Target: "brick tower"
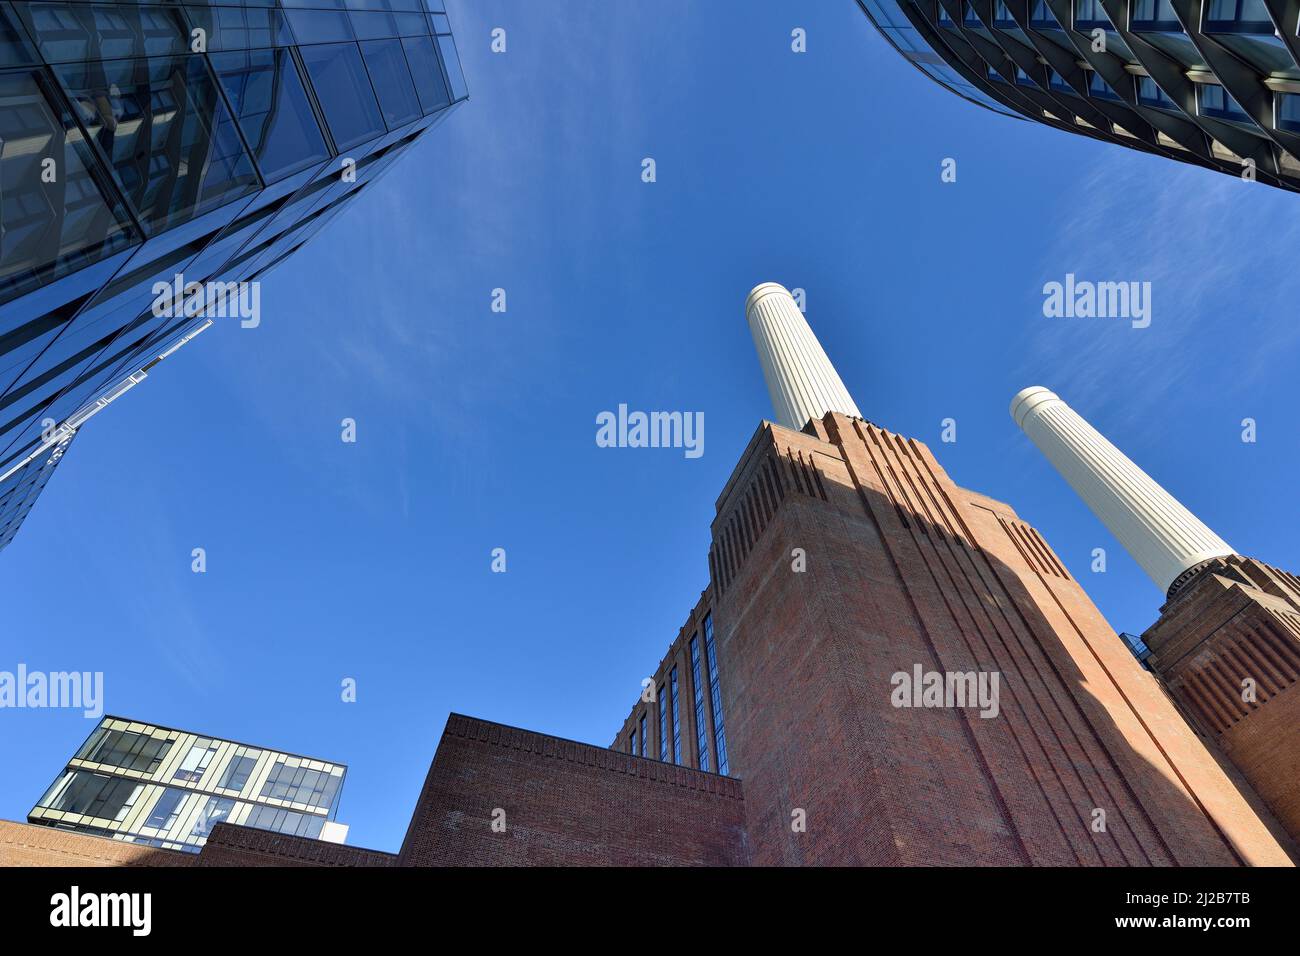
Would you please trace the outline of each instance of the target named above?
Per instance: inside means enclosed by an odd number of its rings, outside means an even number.
[[[746,311],[781,424],[762,423],[718,500],[710,550],[711,596],[731,773],[742,778],[751,861],[756,864],[977,865],[1287,865],[1275,825],[1224,772],[1151,675],[1142,669],[1038,533],[1004,504],[956,486],[924,445],[882,429],[836,404],[848,395],[788,292],[769,282],[751,292]],[[986,679],[998,691],[996,709],[899,689],[919,673],[928,683]]]
[[[1159,675],[1191,721],[1241,773],[1295,841],[1300,839],[1300,581],[1289,573],[1237,554],[1052,392],[1038,387],[1022,391],[1013,402],[1012,415],[1168,598],[1157,621],[1142,637],[1152,653],[1146,662]]]

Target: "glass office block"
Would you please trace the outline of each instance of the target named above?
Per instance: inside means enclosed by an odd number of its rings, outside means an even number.
[[[70,432],[55,440],[41,424],[47,416],[63,422],[108,394],[202,323],[197,317],[153,315],[153,283],[183,273],[188,281],[209,282],[261,276],[307,241],[406,147],[466,95],[452,38],[428,36],[449,31],[442,3],[413,0],[42,0],[20,3],[0,0],[0,306],[0,549],[8,544],[68,448]],[[344,181],[338,174],[343,158],[355,163],[356,181]]]
[[[314,838],[319,837],[327,821],[334,820],[347,768],[337,764],[106,715],[27,816],[30,823],[61,827],[121,840],[197,853],[219,822]],[[0,539],[7,532],[0,524]]]

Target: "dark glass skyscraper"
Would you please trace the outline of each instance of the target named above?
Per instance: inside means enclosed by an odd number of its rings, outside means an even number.
[[[413,142],[468,96],[442,0],[135,0],[131,2],[0,2],[0,549],[9,543],[82,422],[144,378],[149,368],[214,321],[229,321],[227,305],[248,302],[248,287],[302,245]]]
[[[896,49],[927,74],[958,94],[1004,114],[1021,115],[1056,128],[1286,188],[1300,190],[1300,2],[1296,0],[859,0],[860,6]]]

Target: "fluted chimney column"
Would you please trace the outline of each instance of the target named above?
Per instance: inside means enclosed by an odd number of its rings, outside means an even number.
[[[1167,592],[1181,574],[1209,559],[1234,553],[1230,547],[1051,391],[1037,386],[1021,390],[1012,401],[1011,413],[1016,422],[1161,590]]]
[[[794,430],[801,430],[810,420],[821,419],[829,410],[855,417],[863,417],[789,292],[777,283],[767,282],[756,286],[749,294],[746,304],[746,316],[753,337],[778,423]]]

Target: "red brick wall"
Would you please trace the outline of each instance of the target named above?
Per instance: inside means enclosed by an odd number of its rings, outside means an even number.
[[[454,714],[449,718],[400,854],[401,865],[744,865],[747,855],[740,781]],[[505,810],[505,832],[492,832],[493,810]]]
[[[1247,557],[1221,557],[1181,587],[1162,610],[1161,617],[1143,636],[1153,653],[1150,662],[1188,713],[1244,776],[1295,841],[1300,841],[1300,702],[1300,578]],[[1243,700],[1243,679],[1255,680],[1255,701]]]
[[[214,826],[198,858],[197,866],[274,867],[382,867],[396,865],[396,855],[372,850],[221,823]]]
[[[742,780],[754,863],[837,864],[1232,865],[1242,861],[1285,864],[1289,858],[1149,675],[1136,662],[1036,531],[1021,522],[1008,506],[955,486],[923,445],[840,415],[829,415],[807,435],[765,424],[753,440],[720,501],[710,554],[731,769]],[[984,720],[971,709],[903,709],[890,705],[891,674],[919,665],[928,672],[998,672],[1001,683],[1001,714]],[[807,571],[792,571],[794,548],[806,552]],[[807,832],[792,830],[793,810],[805,811]],[[1092,829],[1097,809],[1105,811],[1105,831]]]
[[[303,866],[326,867],[351,866],[393,866],[397,859],[393,854],[274,833],[222,823],[215,826],[200,854],[148,847],[139,844],[49,827],[0,820],[0,866],[28,866],[33,867],[80,866],[200,866]]]
[[[137,844],[50,827],[0,820],[0,866],[46,867],[69,866],[76,867],[99,866],[107,867],[128,866],[191,866],[196,864],[196,857],[191,854],[142,846]]]
[[[1294,684],[1268,700],[1265,705],[1226,731],[1221,739],[1228,757],[1252,784],[1293,840],[1300,843],[1300,682]]]

